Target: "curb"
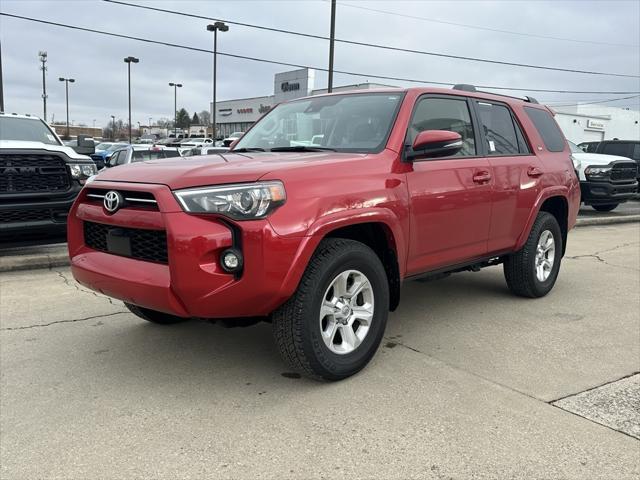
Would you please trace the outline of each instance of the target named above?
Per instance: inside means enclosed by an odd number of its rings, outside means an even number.
[[[589,226],[604,225],[619,224],[640,222],[640,214],[633,214],[635,215],[618,216],[614,217],[578,218],[575,226],[578,227]]]
[[[69,266],[69,260],[66,245],[58,251],[54,251],[47,253],[26,254],[22,255],[18,253],[19,249],[11,249],[9,256],[4,252],[0,251],[0,273],[40,269],[50,269]],[[620,224],[640,222],[640,214],[612,217],[588,218],[579,218],[575,226],[580,227]]]

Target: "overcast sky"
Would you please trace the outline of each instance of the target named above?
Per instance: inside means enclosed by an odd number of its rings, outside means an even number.
[[[336,38],[452,54],[567,68],[640,75],[640,1],[622,1],[404,1],[338,0]],[[190,112],[208,109],[211,96],[212,55],[51,26],[0,16],[5,105],[6,111],[42,115],[41,80],[37,51],[47,50],[48,119],[64,120],[64,84],[58,81],[59,76],[76,78],[76,83],[70,86],[70,118],[76,123],[105,125],[112,115],[127,119],[127,72],[123,57],[133,55],[141,61],[132,67],[133,123],[173,116],[173,90],[167,82],[181,82],[177,104]],[[640,91],[640,79],[553,72],[432,57],[336,43],[335,69],[446,82],[537,88],[604,91]],[[212,34],[206,31],[207,20],[188,18],[91,0],[0,0],[0,11],[30,17],[201,48],[212,49]],[[270,0],[186,0],[182,1],[152,1],[136,3],[224,19],[329,36],[330,4],[323,0],[274,1]],[[232,25],[228,32],[220,34],[218,51],[326,68],[328,61],[328,41],[304,38]],[[273,75],[291,68],[218,56],[218,100],[273,94]],[[544,102],[566,102],[605,100],[617,95],[530,93]],[[580,42],[523,36],[431,22],[401,15],[406,15],[531,34],[584,40]],[[346,85],[368,81],[403,86],[402,82],[336,74],[333,85]],[[640,98],[603,104],[640,109]],[[326,88],[327,74],[316,72],[316,88]],[[392,11],[400,15],[383,14],[353,6]]]

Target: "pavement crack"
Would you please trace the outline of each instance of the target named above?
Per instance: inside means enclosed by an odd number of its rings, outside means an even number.
[[[84,289],[80,287],[78,283],[68,278],[62,271],[58,270],[51,270],[54,272],[63,280],[64,284],[70,287],[74,288],[78,291],[83,293],[88,294],[100,299],[105,300],[112,305],[117,306],[110,297],[99,294],[93,291]]]
[[[82,318],[78,319],[60,320],[44,324],[36,324],[27,326],[15,327],[10,327],[0,328],[0,331],[10,331],[30,329],[35,328],[46,327],[57,324],[68,323],[73,323],[91,320],[94,319],[108,317],[121,314],[130,313],[126,311],[113,312],[113,313],[97,315]]]
[[[626,247],[640,244],[640,242],[628,242],[606,249],[595,252],[591,254],[586,254],[571,256],[565,256],[565,258],[573,260],[578,260],[586,258],[591,258],[595,259],[599,262],[611,267],[616,268],[620,268],[628,270],[636,271],[640,271],[640,269],[635,268],[623,265],[619,265],[613,264],[605,260],[601,255],[605,253],[609,253],[618,249]]]

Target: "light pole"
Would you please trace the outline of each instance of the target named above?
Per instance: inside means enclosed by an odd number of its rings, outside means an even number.
[[[132,56],[127,56],[129,57],[124,58],[124,62],[128,64],[128,122],[129,144],[133,143],[132,142],[131,123],[131,63],[138,63],[139,59]]]
[[[66,137],[67,141],[70,137],[69,124],[69,83],[74,83],[76,79],[70,78],[59,77],[59,81],[64,82],[65,82],[66,92]]]
[[[111,115],[112,121],[112,138],[115,142],[116,137],[115,132],[115,116],[113,115]]]
[[[328,93],[332,93],[333,85],[334,56],[335,29],[336,0],[331,0],[331,11],[330,34],[329,57],[328,87]]]
[[[47,121],[47,103],[46,84],[46,80],[45,76],[47,68],[46,66],[47,58],[47,51],[39,51],[39,58],[42,64],[40,68],[42,71],[42,84],[43,92],[42,96],[43,100],[43,110],[45,124]]]
[[[229,30],[229,27],[223,22],[218,21],[213,24],[207,25],[207,30],[214,32],[214,42],[213,65],[213,75],[212,98],[212,110],[211,114],[212,130],[212,138],[215,145],[216,139],[216,76],[217,54],[217,31],[225,32]]]
[[[174,138],[177,138],[177,88],[181,88],[183,84],[170,82],[169,85],[170,86],[174,87]]]
[[[143,136],[141,134],[141,122],[139,121],[137,122],[138,126],[138,137],[139,137]]]

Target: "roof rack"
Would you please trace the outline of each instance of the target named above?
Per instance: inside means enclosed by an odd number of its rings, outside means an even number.
[[[453,90],[457,90],[471,92],[485,93],[493,95],[500,96],[522,100],[531,103],[536,104],[540,103],[533,97],[529,96],[521,97],[517,97],[509,95],[495,93],[482,91],[478,90],[474,85],[468,84],[457,84],[453,86]]]

